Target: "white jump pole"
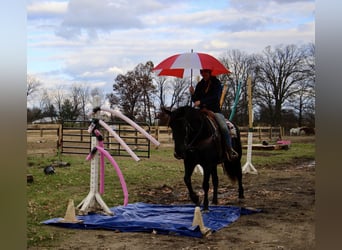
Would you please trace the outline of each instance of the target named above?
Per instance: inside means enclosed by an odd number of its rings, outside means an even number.
[[[247,145],[247,160],[245,164],[242,168],[242,172],[245,173],[257,174],[257,170],[255,168],[252,163],[252,151],[253,131],[253,117],[252,98],[252,86],[251,79],[252,78],[248,77],[247,82],[248,106],[249,120],[248,138]]]

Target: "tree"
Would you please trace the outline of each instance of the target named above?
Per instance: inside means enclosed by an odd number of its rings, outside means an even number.
[[[27,97],[31,95],[35,92],[39,90],[40,86],[42,85],[40,81],[31,75],[27,75]]]
[[[89,98],[89,87],[80,85],[81,84],[74,84],[71,88],[71,93],[74,105],[75,105],[75,107],[79,109],[80,115],[83,120],[86,120],[87,118],[87,111],[86,109],[87,101]]]
[[[57,113],[60,113],[62,109],[63,104],[65,99],[65,86],[59,85],[58,85],[56,89],[53,93],[52,96],[54,105],[56,109]]]
[[[93,107],[97,105],[101,105],[100,106],[104,103],[105,99],[105,95],[103,91],[100,89],[96,87],[97,88],[93,88],[90,92],[90,105],[91,103]]]
[[[303,49],[299,48],[295,45],[288,45],[286,46],[279,46],[273,49],[270,46],[265,48],[263,55],[257,57],[258,63],[257,67],[255,69],[256,81],[255,96],[257,100],[257,104],[263,109],[267,109],[269,113],[269,124],[277,126],[282,123],[282,107],[286,100],[299,92],[298,85],[307,78],[307,73],[304,66],[305,64],[306,55]]]
[[[152,83],[152,73],[153,63],[150,61],[144,65],[140,64],[135,67],[133,71],[129,71],[126,75],[121,75],[121,74],[117,76],[113,85],[113,93],[107,96],[112,107],[113,106],[119,106],[124,114],[130,118],[138,121],[142,121],[152,123],[152,109],[154,108],[153,104],[153,96],[155,93],[155,87]]]
[[[135,75],[135,77],[138,81],[140,84],[141,88],[141,92],[142,94],[140,100],[142,104],[142,110],[141,115],[139,120],[146,122],[148,122],[148,124],[152,124],[152,110],[155,110],[154,102],[153,101],[153,97],[155,96],[156,90],[155,86],[153,85],[152,76],[152,70],[154,66],[152,62],[148,61],[145,65],[141,64],[137,65],[137,66],[134,71]]]
[[[220,75],[219,78],[223,84],[227,84],[227,91],[222,107],[222,111],[228,119],[230,115],[234,104],[235,98],[238,93],[238,85],[241,84],[240,94],[240,98],[236,108],[236,112],[234,118],[235,122],[239,123],[240,125],[244,125],[248,124],[248,107],[247,84],[247,78],[251,73],[253,66],[253,57],[248,55],[245,53],[238,50],[228,50],[227,52],[220,60],[231,72],[230,74]]]
[[[73,102],[69,99],[65,99],[61,107],[61,109],[59,113],[59,116],[62,121],[71,120],[73,121],[78,119],[80,112],[79,108],[73,104]]]
[[[155,80],[157,84],[158,99],[160,103],[160,107],[167,107],[171,109],[189,104],[190,102],[190,97],[188,89],[189,87],[189,81],[185,79],[182,78],[166,77],[161,76],[156,78]]]
[[[31,108],[27,108],[27,122],[29,122],[29,123],[42,118],[42,113],[41,109],[38,108],[38,107],[35,107]]]
[[[175,80],[174,78],[171,84],[171,98],[170,109],[177,108],[181,106],[187,105],[191,102],[191,98],[189,92],[189,81],[185,79],[181,78],[176,78]]]
[[[315,117],[315,72],[315,44],[307,44],[309,45],[302,47],[306,54],[306,58],[305,62],[303,66],[305,70],[306,78],[298,84],[298,93],[296,93],[291,97],[290,97],[288,101],[290,106],[297,112],[298,116],[297,122],[297,126],[300,127],[305,125],[314,127],[315,121],[314,117]]]
[[[158,102],[159,100],[159,107],[165,107],[166,105],[166,96],[170,89],[170,85],[167,83],[169,82],[167,77],[160,76],[162,77],[157,77],[154,79],[156,83],[157,97]]]
[[[47,90],[45,88],[41,97],[40,104],[40,108],[42,112],[42,117],[48,117],[52,120],[50,121],[56,120],[57,115],[58,117],[57,111],[52,103],[51,99]]]

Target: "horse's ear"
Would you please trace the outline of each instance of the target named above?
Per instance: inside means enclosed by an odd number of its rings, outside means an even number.
[[[161,107],[161,111],[166,114],[170,116],[172,112],[171,111],[171,110],[164,108],[166,107]]]

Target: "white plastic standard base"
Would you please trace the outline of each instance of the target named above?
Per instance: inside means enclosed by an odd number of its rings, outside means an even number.
[[[256,174],[258,173],[254,166],[253,165],[251,161],[252,159],[252,144],[253,134],[252,132],[248,132],[248,138],[247,155],[247,161],[242,168],[242,172],[245,174],[246,173]]]

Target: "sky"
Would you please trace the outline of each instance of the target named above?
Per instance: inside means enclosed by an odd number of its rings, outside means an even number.
[[[210,1],[194,0],[146,0],[142,1],[134,0],[57,0],[53,1],[27,0],[27,73],[33,76],[41,82],[43,88],[51,90],[61,86],[66,87],[76,84],[85,84],[91,88],[99,88],[110,94],[115,79],[118,74],[125,74],[141,63],[145,63],[150,60],[156,65],[164,59],[175,54],[193,51],[207,53],[217,57],[222,57],[227,51],[236,49],[249,54],[254,53],[261,53],[268,46],[315,43],[315,0],[214,0]]]

